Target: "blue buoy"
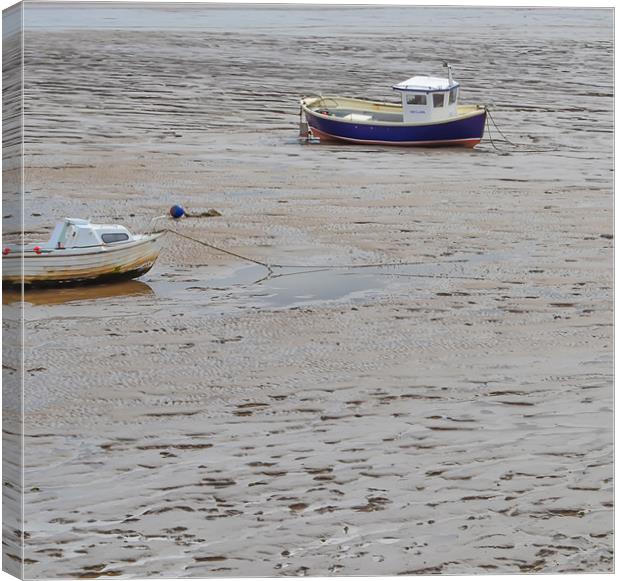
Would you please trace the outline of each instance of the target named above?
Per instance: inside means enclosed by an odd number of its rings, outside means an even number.
[[[175,219],[178,219],[185,215],[185,211],[183,207],[179,205],[174,205],[170,208],[169,212],[170,216]]]

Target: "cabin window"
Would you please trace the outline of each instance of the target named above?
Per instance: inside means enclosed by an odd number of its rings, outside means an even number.
[[[427,103],[426,95],[424,94],[416,94],[412,95],[407,95],[407,104],[414,105],[426,105]]]
[[[445,94],[443,93],[437,93],[433,94],[433,106],[436,108],[440,108],[444,107]]]
[[[459,90],[455,87],[456,88],[451,89],[449,95],[449,104],[453,104],[456,100],[457,96],[457,90]]]
[[[106,233],[101,236],[103,242],[107,244],[128,240],[129,238],[128,234],[124,233]]]

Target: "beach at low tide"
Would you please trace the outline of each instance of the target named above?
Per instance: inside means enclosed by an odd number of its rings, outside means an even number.
[[[613,565],[612,374],[613,138],[612,12],[602,10],[174,7],[82,10],[31,4],[25,35],[25,221],[29,240],[44,240],[56,221],[66,216],[121,223],[138,232],[175,202],[196,213],[215,207],[223,216],[180,220],[169,227],[261,262],[292,266],[268,271],[167,233],[164,251],[152,271],[139,280],[116,286],[29,293],[25,310],[25,571],[27,578],[342,575],[611,572]],[[442,75],[440,57],[452,62],[463,102],[490,103],[497,125],[524,150],[487,140],[475,149],[415,149],[299,143],[297,139],[298,98],[317,92],[393,100],[390,85],[418,73]],[[319,266],[408,263],[385,268],[325,270]]]

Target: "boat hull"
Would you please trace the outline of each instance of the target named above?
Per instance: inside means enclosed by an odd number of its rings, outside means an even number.
[[[161,247],[161,234],[156,234],[127,244],[99,247],[95,249],[59,250],[37,254],[33,252],[16,252],[3,257],[3,283],[11,285],[19,285],[23,282],[26,286],[45,286],[89,284],[118,280],[137,278],[150,270],[158,257]]]
[[[450,146],[473,147],[480,142],[483,137],[486,119],[486,109],[473,107],[466,113],[445,121],[422,124],[415,124],[399,122],[359,122],[349,121],[333,116],[322,114],[302,104],[306,118],[313,135],[323,140],[333,140],[354,143],[405,146]],[[393,105],[368,103],[367,108],[373,107],[377,110],[397,110]]]

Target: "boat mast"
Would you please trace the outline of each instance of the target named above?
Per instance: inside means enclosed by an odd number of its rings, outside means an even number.
[[[452,75],[452,68],[448,61],[444,61],[442,65],[448,69],[448,77],[449,83],[451,86],[453,82]]]

